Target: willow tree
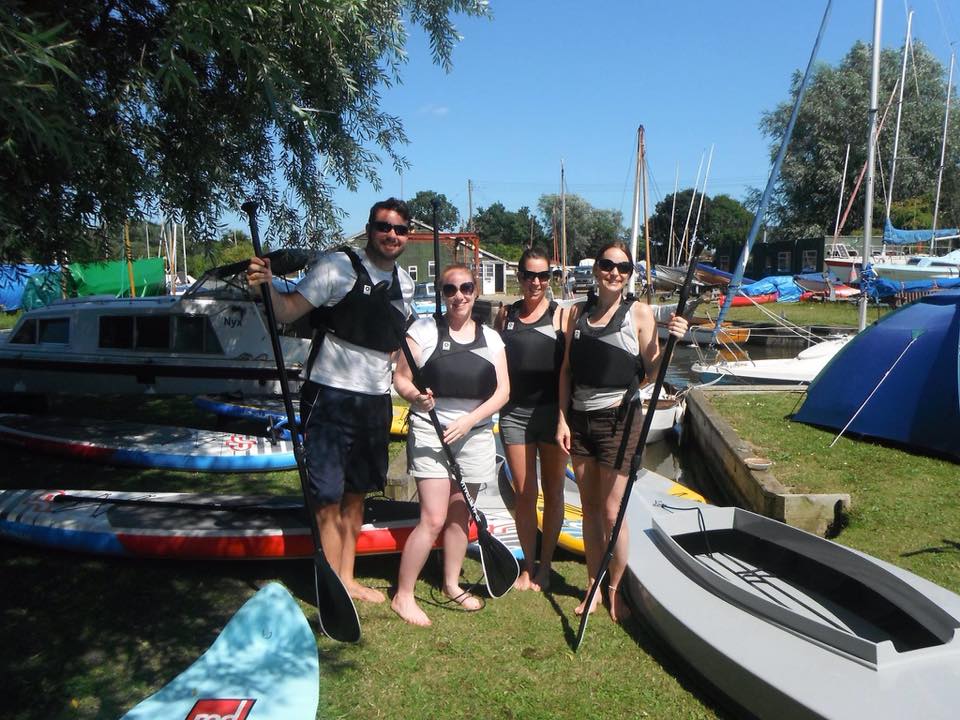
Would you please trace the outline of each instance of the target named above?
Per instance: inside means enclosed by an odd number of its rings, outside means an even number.
[[[422,26],[429,38],[433,61],[448,70],[457,34],[451,18],[456,14],[487,15],[486,0],[75,0],[66,3],[49,0],[13,0],[0,7],[0,260],[51,260],[58,252],[81,253],[97,230],[146,214],[178,217],[195,238],[217,238],[219,217],[255,195],[270,218],[272,230],[288,240],[319,243],[337,230],[341,215],[332,198],[335,187],[357,188],[362,180],[379,187],[378,170],[383,159],[399,169],[407,165],[399,150],[406,140],[401,121],[380,103],[382,90],[400,82],[409,25]]]
[[[871,60],[871,47],[858,41],[837,66],[819,66],[803,101],[771,209],[775,219],[789,234],[833,233],[846,148],[850,144],[850,156],[844,201],[848,199],[851,188],[867,157],[867,121]],[[947,79],[946,68],[919,42],[915,42],[909,60],[902,115],[893,203],[910,198],[933,197],[939,163]],[[881,224],[886,208],[884,180],[889,172],[895,125],[896,105],[895,97],[879,139],[874,224]],[[771,158],[776,152],[801,78],[795,75],[790,99],[764,115],[760,127],[771,140]],[[882,51],[879,95],[881,115],[900,77],[902,52],[889,49]],[[960,161],[960,128],[953,113],[948,135],[945,188],[954,188],[957,183],[957,166]],[[863,227],[862,192],[851,208],[847,229]],[[955,225],[960,217],[954,217],[948,203],[941,203],[940,226]]]

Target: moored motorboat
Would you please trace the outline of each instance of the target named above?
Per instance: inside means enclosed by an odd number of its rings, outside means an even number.
[[[960,699],[960,597],[904,570],[810,534],[741,509],[692,505],[680,499],[661,501],[637,488],[626,514],[631,527],[627,579],[630,599],[655,633],[694,670],[752,716],[763,718],[955,718]]]
[[[960,248],[940,257],[930,256],[912,256],[904,263],[878,263],[871,266],[875,274],[882,279],[900,281],[943,279],[960,277]]]
[[[806,348],[794,357],[786,358],[753,360],[723,361],[711,364],[695,363],[690,367],[692,371],[698,374],[703,383],[780,384],[809,384],[849,340],[850,335],[823,341]]]
[[[250,395],[279,393],[279,383],[266,324],[257,303],[250,298],[242,277],[247,263],[241,262],[208,271],[184,295],[134,298],[94,297],[64,300],[24,313],[14,328],[0,340],[0,393],[57,394],[196,394],[233,392]],[[309,339],[285,336],[280,338],[291,384],[299,385],[299,373],[308,355]],[[303,263],[280,255],[275,255],[275,268],[288,270]]]

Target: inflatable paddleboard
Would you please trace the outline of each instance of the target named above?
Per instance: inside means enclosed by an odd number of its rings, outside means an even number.
[[[44,547],[114,556],[181,559],[288,559],[312,557],[314,547],[308,520],[301,497],[252,497],[197,494],[63,490],[0,490],[0,537]],[[399,553],[419,519],[420,504],[367,497],[362,528],[357,543],[357,555]],[[471,524],[470,537],[476,540],[476,527]]]
[[[213,396],[200,396],[193,399],[198,408],[222,417],[267,422],[286,421],[286,412],[282,399],[276,398],[259,398],[255,401],[232,401]],[[393,405],[390,434],[397,437],[405,437],[407,433],[407,418],[409,410],[408,406]],[[295,398],[294,404],[296,423],[300,422],[299,411],[299,400]],[[286,430],[281,430],[280,437],[289,438]]]
[[[304,720],[315,720],[319,701],[319,661],[315,637],[299,606],[287,590],[277,583],[270,583],[244,604],[224,628],[211,647],[192,665],[159,691],[130,710],[120,720]]]
[[[513,492],[509,482],[504,475],[505,462],[502,456],[498,454],[496,480],[479,486],[476,493],[475,503],[486,519],[489,532],[504,544],[519,561],[524,557],[520,544],[512,512],[513,504]],[[472,554],[479,556],[479,548],[475,542],[467,547]]]
[[[581,555],[584,553],[582,521],[583,517],[579,491],[574,478],[572,466],[567,465],[564,488],[564,516],[558,541],[559,547]],[[661,493],[670,497],[696,502],[707,503],[704,497],[689,488],[654,472],[642,468],[636,483],[653,492]],[[537,511],[538,527],[542,530],[544,505],[542,492],[538,492],[536,507]]]
[[[36,451],[115,465],[212,472],[246,472],[284,470],[297,467],[292,445],[287,441],[227,432],[96,419],[8,414],[0,414],[0,441]]]

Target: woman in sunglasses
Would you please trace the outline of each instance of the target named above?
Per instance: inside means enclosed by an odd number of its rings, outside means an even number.
[[[629,249],[621,242],[610,242],[602,247],[595,257],[594,272],[597,282],[597,294],[572,310],[565,329],[567,344],[560,375],[557,443],[571,454],[574,472],[581,496],[584,542],[590,586],[598,570],[628,481],[629,461],[639,440],[642,423],[637,391],[644,378],[654,379],[660,358],[654,312],[650,306],[623,296],[624,288],[634,268]],[[616,621],[623,619],[628,611],[617,591],[626,567],[629,528],[623,524],[609,568],[608,598],[611,617]],[[680,337],[688,330],[685,318],[672,317],[668,326],[671,334]],[[575,609],[577,614],[595,611],[582,603]]]
[[[558,415],[557,377],[563,357],[565,343],[562,328],[563,311],[547,297],[551,274],[546,253],[537,247],[523,251],[517,266],[522,299],[500,311],[495,324],[505,344],[510,384],[510,399],[500,414],[499,428],[516,495],[515,516],[518,538],[525,557],[515,586],[519,590],[546,590],[549,586],[552,559],[557,543],[564,513],[563,486],[567,453],[556,442]],[[536,507],[538,491],[537,468],[538,453],[544,500],[543,531],[539,568],[534,569],[537,523]]]
[[[407,623],[424,626],[432,623],[415,601],[414,585],[438,536],[443,532],[443,593],[467,611],[481,610],[483,601],[460,588],[459,579],[468,540],[469,512],[458,486],[450,477],[441,444],[427,413],[434,408],[445,431],[443,438],[460,465],[465,483],[476,484],[495,482],[495,446],[490,417],[506,403],[510,390],[503,342],[495,331],[475,321],[471,316],[478,286],[471,270],[463,264],[449,265],[439,279],[447,311],[438,321],[431,317],[418,320],[406,332],[412,356],[420,369],[426,389],[422,394],[413,382],[411,370],[402,354],[399,358],[394,380],[396,391],[412,405],[407,446],[409,472],[416,479],[421,508],[420,520],[405,544],[401,559],[397,591],[391,606]]]

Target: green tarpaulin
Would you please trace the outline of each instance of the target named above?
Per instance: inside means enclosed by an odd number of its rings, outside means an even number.
[[[128,267],[126,261],[107,261],[98,263],[72,264],[67,275],[66,290],[69,297],[82,297],[94,295],[106,295],[121,297],[130,295]],[[61,280],[61,270],[32,275],[27,281],[22,295],[22,309],[28,310],[54,302],[62,297]],[[163,258],[148,258],[133,261],[134,288],[136,296],[162,295],[166,293],[164,262]]]

